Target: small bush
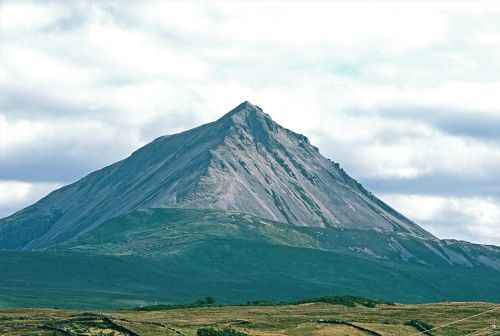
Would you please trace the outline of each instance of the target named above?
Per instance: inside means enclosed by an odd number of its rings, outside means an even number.
[[[210,304],[208,305],[213,304],[215,303],[215,299],[211,296],[208,296],[204,299],[198,299],[196,302],[196,304],[201,305]]]
[[[288,304],[285,302],[275,302],[264,300],[258,300],[252,301],[248,300],[246,304],[248,306],[276,306]]]
[[[199,328],[197,331],[197,336],[248,336],[246,333],[237,331],[229,327],[227,327],[223,329],[205,328]]]

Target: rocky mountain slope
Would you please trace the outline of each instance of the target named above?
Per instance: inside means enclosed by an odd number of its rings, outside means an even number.
[[[45,248],[92,230],[108,219],[141,208],[160,208],[173,207],[229,210],[254,215],[262,218],[300,226],[350,228],[402,234],[433,240],[433,236],[378,199],[345,173],[337,164],[323,157],[305,136],[293,132],[278,125],[257,106],[244,102],[217,121],[178,134],[161,137],[133,153],[130,157],[93,173],[77,182],[55,191],[38,202],[0,221],[0,250],[31,250]]]

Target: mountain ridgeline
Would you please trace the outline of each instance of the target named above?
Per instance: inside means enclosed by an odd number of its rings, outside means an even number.
[[[108,308],[151,304],[155,302],[171,303],[188,302],[208,294],[215,295],[220,302],[239,303],[249,300],[294,300],[329,295],[357,295],[399,302],[462,301],[500,301],[500,247],[438,239],[377,198],[351,177],[336,163],[323,157],[307,138],[278,125],[257,106],[244,102],[217,121],[177,134],[161,137],[136,151],[130,157],[90,174],[78,181],[53,192],[36,203],[0,221],[0,307],[60,306],[70,308]]]
[[[219,120],[182,133],[161,137],[133,153],[130,157],[93,173],[77,182],[57,190],[33,205],[0,221],[0,249],[12,249],[29,250],[45,248],[95,228],[107,219],[141,208],[164,208],[171,207],[227,210],[254,215],[262,218],[303,226],[353,228],[403,233],[426,238],[433,238],[430,234],[374,196],[348,175],[335,163],[323,157],[305,136],[293,132],[278,125],[257,106],[244,102]]]

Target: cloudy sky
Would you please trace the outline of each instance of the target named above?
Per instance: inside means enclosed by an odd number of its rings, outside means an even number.
[[[371,191],[440,238],[453,238],[500,245],[500,2],[316,2],[270,2],[24,1],[2,0],[0,4],[0,216],[7,216],[63,185],[75,181],[90,172],[127,156],[134,150],[159,136],[184,130],[215,119],[245,100],[261,106],[273,119],[286,127],[307,135],[323,154],[337,162]]]

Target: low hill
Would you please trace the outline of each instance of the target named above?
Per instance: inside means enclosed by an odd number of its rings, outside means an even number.
[[[395,233],[373,232],[368,238],[365,230],[330,228],[298,227],[262,219],[253,216],[221,211],[189,209],[144,209],[111,219],[80,237],[41,251],[5,251],[0,253],[0,306],[17,307],[111,308],[162,303],[191,302],[210,293],[224,303],[239,303],[256,300],[288,301],[327,295],[354,295],[377,298],[396,302],[479,301],[500,302],[500,272],[493,267],[499,248],[455,242],[423,239]]]

